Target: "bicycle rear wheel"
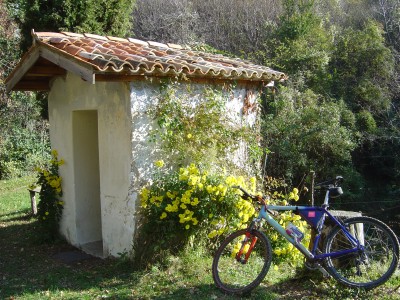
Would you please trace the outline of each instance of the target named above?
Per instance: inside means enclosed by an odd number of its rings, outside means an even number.
[[[213,259],[212,270],[213,278],[216,286],[225,292],[231,294],[246,294],[259,285],[266,275],[270,267],[272,259],[272,252],[270,242],[265,234],[257,230],[252,230],[251,233],[247,233],[247,230],[240,230],[233,233],[224,240],[216,252]],[[253,250],[250,245],[255,242]],[[247,254],[248,260],[244,261]],[[242,255],[238,258],[238,253]],[[247,253],[251,251],[249,255]]]
[[[367,217],[357,217],[349,219],[344,222],[348,230],[360,243],[364,247],[363,251],[354,252],[334,258],[328,257],[325,261],[327,271],[338,281],[350,287],[357,287],[369,289],[381,285],[387,281],[397,268],[399,256],[399,244],[397,238],[390,228],[382,222],[373,218]],[[326,254],[354,248],[349,240],[345,235],[341,228],[338,226],[333,228],[326,240],[324,249]]]

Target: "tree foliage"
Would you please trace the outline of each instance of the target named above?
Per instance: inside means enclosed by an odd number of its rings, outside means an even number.
[[[353,110],[358,111],[365,109],[374,113],[378,114],[386,111],[390,105],[391,99],[389,84],[392,79],[394,70],[394,59],[390,49],[386,46],[382,30],[377,23],[370,21],[360,30],[348,28],[343,30],[341,35],[337,36],[335,46],[335,50],[332,55],[330,66],[333,79],[332,91],[336,98],[343,98]]]
[[[20,52],[13,50],[22,38],[24,50],[31,44],[30,30],[34,27],[38,31],[56,31],[63,30],[122,36],[130,35],[145,40],[186,44],[201,50],[216,49],[272,67],[288,74],[290,78],[285,85],[277,87],[278,93],[267,95],[264,104],[264,118],[265,123],[263,145],[273,151],[268,156],[267,173],[286,178],[294,184],[309,170],[317,171],[317,177],[332,177],[337,172],[345,173],[360,184],[353,184],[357,189],[367,181],[396,190],[400,187],[400,66],[400,5],[398,0],[247,0],[155,0],[119,1],[69,0],[65,1],[25,0],[8,0],[6,10],[4,0],[1,4],[0,50],[0,74],[3,78],[12,68]],[[40,118],[41,112],[36,107],[40,102],[24,94],[16,97],[14,101],[1,90],[1,125],[22,128],[36,128],[21,117],[28,110],[34,119]],[[4,132],[12,132],[5,130],[0,134],[2,138],[0,143],[5,144]],[[20,26],[20,37],[16,25]]]
[[[280,87],[280,93],[269,99],[263,131],[268,149],[272,152],[268,159],[268,174],[277,177],[283,176],[297,184],[303,175],[312,170],[317,170],[320,177],[327,177],[341,170],[343,166],[351,164],[351,154],[357,145],[357,137],[352,129],[355,124],[354,115],[349,111],[344,102],[338,102],[328,101],[308,89],[303,92],[298,91],[295,87]]]
[[[5,90],[4,79],[11,71],[16,64],[20,52],[18,49],[19,40],[18,35],[18,27],[11,17],[9,9],[5,2],[0,2],[0,129],[0,179],[21,175],[26,170],[33,170],[35,165],[41,161],[46,154],[48,143],[47,123],[41,117],[40,107],[35,96],[31,93],[17,93],[7,94]]]
[[[31,30],[40,31],[67,31],[81,33],[91,33],[120,36],[123,37],[128,35],[130,31],[132,23],[132,12],[135,0],[103,0],[99,1],[91,0],[54,0],[50,1],[44,0],[9,0],[13,5],[16,10],[16,17],[20,25],[22,37],[22,48],[27,49],[31,43]]]

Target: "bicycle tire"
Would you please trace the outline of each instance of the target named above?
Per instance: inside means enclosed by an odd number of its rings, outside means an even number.
[[[357,238],[364,247],[364,251],[355,252],[334,258],[329,257],[325,259],[326,270],[339,282],[349,287],[358,288],[371,289],[383,284],[390,278],[395,271],[398,265],[399,255],[399,243],[397,237],[387,225],[376,219],[369,217],[356,217],[343,221],[347,229],[353,236]],[[339,226],[335,226],[328,235],[324,246],[324,250],[327,254],[333,252],[352,248],[350,241],[348,240]]]
[[[243,229],[235,232],[230,235],[225,239],[217,250],[213,258],[212,271],[213,279],[217,287],[227,294],[243,295],[248,293],[259,285],[265,277],[270,267],[272,260],[272,250],[270,242],[266,235],[262,232],[255,230],[251,230],[251,237],[257,237],[257,241],[246,263],[242,263],[237,260],[235,256],[241,246],[246,249],[248,242],[243,243],[245,239],[247,230]],[[246,252],[244,249],[244,255]]]

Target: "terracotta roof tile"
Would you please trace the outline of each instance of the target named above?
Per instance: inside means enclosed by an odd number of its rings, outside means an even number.
[[[53,60],[52,63],[68,70],[77,71],[85,80],[92,81],[93,75],[102,74],[106,76],[121,75],[174,76],[183,75],[187,77],[204,78],[212,78],[228,80],[239,80],[265,82],[286,79],[286,74],[237,58],[232,58],[221,55],[192,50],[175,44],[166,44],[150,41],[146,42],[132,38],[123,38],[97,35],[88,33],[82,34],[67,32],[56,33],[52,32],[32,32],[34,39],[34,44],[29,53],[38,53],[41,47],[45,48],[46,58]],[[9,85],[9,90],[15,84],[17,79],[13,79]],[[53,76],[50,70],[46,78]],[[58,59],[55,55],[60,55],[61,64]],[[42,78],[43,74],[38,74],[38,78]],[[26,81],[30,78],[22,78],[22,81]],[[53,51],[54,55],[48,53]],[[24,58],[29,59],[29,55]]]
[[[96,77],[103,81],[111,80],[126,81],[132,80],[131,76],[184,76],[188,78],[234,80],[239,80],[266,83],[287,78],[285,74],[238,58],[232,58],[221,55],[192,50],[175,44],[164,44],[151,41],[147,42],[131,38],[126,39],[117,37],[103,36],[88,33],[80,34],[69,32],[31,32],[35,42],[5,81],[7,90],[49,90],[51,79],[55,76],[63,75],[68,71],[79,75],[82,79],[92,83],[96,83]],[[41,66],[35,69],[34,66]]]

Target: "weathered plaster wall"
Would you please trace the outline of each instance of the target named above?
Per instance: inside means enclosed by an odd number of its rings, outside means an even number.
[[[75,111],[96,110],[98,118],[98,141],[100,184],[101,217],[103,245],[103,252],[104,256],[110,255],[114,256],[131,249],[134,230],[134,219],[135,203],[128,194],[130,182],[131,136],[131,123],[129,93],[129,85],[124,83],[116,83],[98,82],[94,85],[85,82],[75,75],[68,73],[66,77],[57,79],[53,83],[49,97],[50,134],[52,148],[58,150],[59,156],[65,160],[66,164],[60,167],[60,174],[63,179],[63,199],[65,204],[61,226],[61,232],[71,243],[78,246],[91,241],[87,239],[81,241],[77,224],[77,218],[90,218],[89,214],[82,216],[75,203],[78,183],[76,182],[78,175],[74,169],[74,154],[73,117]],[[93,170],[94,175],[97,170]]]
[[[161,159],[167,159],[161,155],[160,145],[154,142],[150,142],[150,132],[157,125],[155,121],[149,118],[148,112],[152,107],[158,103],[160,92],[160,84],[156,81],[139,81],[131,83],[130,90],[132,122],[132,154],[130,194],[137,203],[138,194],[141,189],[149,180],[154,169],[154,161]],[[230,115],[232,122],[238,126],[242,126],[246,123],[251,126],[255,124],[257,115],[256,102],[259,96],[259,90],[253,85],[238,85],[233,89],[226,89],[222,85],[218,85],[213,87],[221,91],[226,102],[226,113]],[[189,90],[189,96],[194,103],[201,101],[206,101],[204,94],[204,89],[211,86],[209,84],[191,83],[189,88],[187,83],[182,82],[179,86],[175,86],[177,95],[184,94],[186,98]],[[239,167],[243,167],[243,163],[247,154],[245,146],[230,157]],[[245,114],[243,109],[244,105],[248,106]]]
[[[98,82],[94,85],[88,84],[69,72],[65,78],[58,78],[53,82],[49,98],[50,132],[52,148],[58,150],[60,156],[67,163],[59,168],[63,181],[63,199],[65,204],[61,226],[62,233],[73,245],[80,246],[91,241],[89,237],[82,234],[80,226],[90,222],[91,214],[86,205],[79,204],[79,196],[86,193],[97,197],[92,189],[85,190],[85,184],[79,181],[86,179],[80,175],[88,168],[97,168],[94,162],[97,158],[90,157],[88,165],[82,166],[81,152],[89,152],[76,143],[86,143],[84,132],[90,123],[85,124],[85,110],[97,112],[87,114],[93,117],[97,114],[98,130],[98,159],[101,219],[101,232],[104,256],[115,256],[132,250],[135,228],[135,213],[138,203],[138,195],[141,188],[150,180],[154,161],[161,158],[160,146],[149,141],[149,134],[156,123],[148,116],[148,110],[158,102],[160,86],[158,81],[137,81],[129,84]],[[237,86],[233,89],[227,90],[221,86],[215,86],[222,90],[226,103],[226,111],[231,117],[233,123],[241,125],[244,121],[253,126],[256,116],[255,102],[259,94],[254,86]],[[191,84],[189,90],[186,83],[181,83],[176,93],[190,96],[194,103],[205,100],[204,89],[208,84]],[[234,160],[247,154],[244,150],[231,158]],[[82,133],[78,130],[82,126]],[[238,164],[243,160],[238,159]],[[99,238],[94,236],[94,240]]]

